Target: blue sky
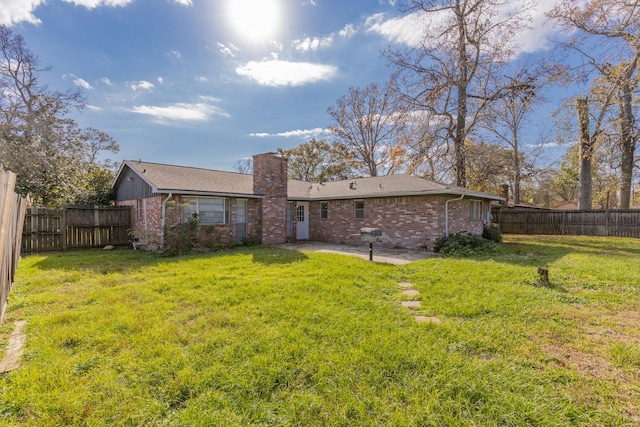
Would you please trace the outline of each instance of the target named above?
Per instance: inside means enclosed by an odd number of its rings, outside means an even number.
[[[314,137],[323,138],[330,120],[326,110],[353,86],[363,87],[372,82],[385,83],[391,73],[380,53],[384,48],[407,46],[421,34],[422,29],[400,13],[396,0],[0,0],[0,22],[24,37],[27,45],[51,71],[41,75],[41,82],[53,89],[63,90],[77,86],[83,87],[88,107],[73,115],[81,127],[94,127],[110,134],[120,144],[120,153],[110,156],[116,161],[131,159],[230,170],[237,160],[261,153],[294,147]],[[522,54],[533,56],[552,48],[553,27],[543,24],[543,14],[556,0],[543,0],[536,11],[532,27],[518,38]]]

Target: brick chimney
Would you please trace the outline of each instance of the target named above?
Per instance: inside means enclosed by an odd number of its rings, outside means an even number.
[[[288,181],[287,170],[287,159],[275,153],[253,155],[253,187],[255,192],[264,196],[262,200],[260,213],[261,219],[261,225],[260,236],[262,244],[276,244],[285,243],[287,239],[286,231],[287,221],[287,185]]]
[[[499,186],[499,195],[507,200],[504,200],[506,201],[500,203],[504,204],[508,204],[509,189],[509,185],[507,184],[503,184]]]

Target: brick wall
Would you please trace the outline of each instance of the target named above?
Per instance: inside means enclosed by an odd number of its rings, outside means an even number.
[[[436,239],[445,235],[445,202],[452,198],[443,196],[418,196],[414,197],[396,197],[364,199],[364,219],[354,219],[354,200],[340,200],[328,201],[328,219],[320,219],[320,202],[310,202],[310,240],[340,243],[362,243],[358,233],[361,227],[377,227],[382,229],[383,235],[382,245],[387,247],[426,248],[431,250]],[[449,203],[449,234],[464,230],[477,234],[482,234],[483,220],[470,220],[470,200],[462,200]]]
[[[260,238],[261,234],[261,200],[257,199],[249,199],[247,202],[247,236],[252,237]]]
[[[142,199],[142,209],[139,217],[137,200],[125,200],[116,202],[118,206],[132,206],[132,227],[133,235],[146,242],[158,244],[161,230],[162,201],[166,199],[167,194]],[[210,246],[220,242],[227,242],[230,238],[235,237],[236,225],[236,198],[228,199],[230,213],[229,224],[201,225],[198,231],[198,239],[201,245]],[[260,200],[250,199],[247,202],[247,236],[254,237],[260,236]],[[182,195],[175,195],[167,202],[165,211],[166,225],[169,227],[180,222],[182,217]]]
[[[287,238],[286,233],[287,189],[287,161],[282,157],[272,154],[261,154],[253,156],[253,182],[254,190],[264,195],[264,197],[261,202],[260,229],[260,239],[263,244],[277,244],[286,242]]]
[[[126,200],[115,202],[119,206],[131,206],[132,218],[132,229],[133,235],[145,241],[148,241],[159,238],[161,226],[162,196],[154,196],[152,197],[142,198],[142,210],[138,213],[138,207],[137,200]]]

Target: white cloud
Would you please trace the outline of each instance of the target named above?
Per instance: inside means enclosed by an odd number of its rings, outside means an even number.
[[[73,80],[73,82],[75,85],[87,90],[93,89],[93,87],[85,80],[81,78],[77,78]]]
[[[232,43],[224,44],[220,42],[216,43],[218,49],[223,56],[226,57],[231,57],[231,58],[235,57],[236,51],[237,53],[239,49],[234,45]]]
[[[386,19],[384,14],[380,13],[368,17],[365,22],[365,26],[368,32],[378,33],[390,41],[395,43],[404,44],[411,46],[416,46],[422,41],[424,33],[424,29],[427,24],[425,17],[418,13],[412,13],[401,17]]]
[[[236,73],[241,76],[246,77],[262,85],[271,86],[300,86],[322,80],[327,80],[333,77],[337,72],[337,66],[300,62],[293,62],[274,60],[261,62],[251,61],[245,65],[236,68]]]
[[[293,41],[292,44],[295,49],[301,52],[316,51],[322,48],[330,48],[333,44],[336,33],[331,33],[322,37],[307,37],[303,39],[298,39]],[[337,33],[340,38],[349,38],[357,33],[356,27],[352,24],[348,24],[339,31]]]
[[[163,83],[164,85],[164,78],[162,77],[157,77],[157,79],[158,83],[162,85]]]
[[[65,2],[74,4],[76,6],[83,6],[89,9],[92,9],[101,6],[108,6],[112,7],[125,6],[133,2],[133,0],[64,0]]]
[[[135,91],[142,90],[151,90],[156,87],[155,86],[155,85],[149,82],[145,81],[140,81],[136,82],[132,82],[128,83],[130,88]]]
[[[262,137],[260,138],[269,137],[283,137],[287,138],[292,137],[300,137],[304,138],[317,137],[328,133],[327,129],[319,128],[312,128],[314,129],[302,130],[298,129],[296,130],[277,133],[273,134],[267,133],[251,133],[250,136],[255,137]]]
[[[105,77],[104,77],[101,79],[102,83],[103,83],[109,86],[112,86],[113,84],[110,80],[109,78]]]
[[[33,11],[41,5],[46,3],[46,0],[0,0],[0,25],[4,25],[11,26],[22,22],[26,22],[32,24],[40,24],[41,20],[34,15]],[[63,0],[64,2],[72,4],[76,6],[83,6],[89,9],[93,9],[102,6],[116,7],[121,6],[126,6],[135,0]],[[171,0],[175,3],[185,6],[193,6],[193,0]]]
[[[331,46],[333,42],[333,35],[329,35],[321,38],[316,37],[312,38],[308,37],[302,40],[294,40],[293,45],[295,49],[302,52],[306,52],[310,50],[315,51],[321,48],[327,48]]]
[[[177,59],[181,59],[181,52],[180,52],[176,50],[172,50],[168,52],[168,55],[172,57]]]
[[[526,29],[516,36],[514,42],[519,47],[518,51],[522,53],[530,53],[550,48],[550,40],[554,35],[558,33],[558,29],[554,27],[553,23],[549,21],[545,14],[553,8],[559,1],[557,0],[539,0],[535,5],[535,7],[531,14],[532,16],[531,28]]]
[[[205,102],[198,102],[196,103],[178,103],[167,106],[150,106],[146,105],[133,107],[130,111],[136,113],[153,117],[157,122],[164,123],[171,121],[202,122],[207,121],[210,117],[215,116],[230,117],[230,115],[217,106],[209,104]]]
[[[358,32],[357,31],[356,27],[352,24],[347,24],[343,29],[338,32],[338,35],[343,38],[349,38],[356,34]]]
[[[40,19],[38,18],[32,13],[37,7],[45,2],[45,0],[0,0],[0,24],[10,26],[21,22],[25,22],[36,25],[41,23]]]
[[[427,14],[423,12],[415,12],[403,16],[388,18],[382,13],[373,15],[367,18],[365,22],[366,31],[376,33],[382,36],[392,43],[404,44],[410,46],[416,46],[424,41],[425,29],[432,33],[442,33],[446,30],[442,25],[447,25],[446,21],[448,12],[444,10]],[[538,51],[548,48],[549,40],[558,30],[548,21],[545,14],[561,0],[539,0],[530,11],[532,21],[529,28],[525,29],[515,36],[513,40],[517,53],[529,53]],[[504,9],[500,11],[494,18],[498,20],[502,20],[512,15],[525,0],[516,0],[505,3]]]

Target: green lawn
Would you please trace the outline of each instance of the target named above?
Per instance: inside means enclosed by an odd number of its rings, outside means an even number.
[[[23,257],[4,322],[0,329],[0,343],[4,349],[15,320],[26,320],[27,341],[21,367],[0,377],[0,425],[60,426],[65,425],[336,426],[552,426],[585,425],[628,426],[640,425],[640,240],[604,238],[507,236],[498,253],[473,259],[435,258],[400,266],[371,263],[354,257],[259,247],[174,258],[161,258],[137,250],[85,251]],[[423,306],[414,312],[401,306],[403,295],[398,282],[412,282]],[[538,266],[549,268],[551,287],[538,286],[536,270]],[[413,314],[438,317],[442,323],[416,323]]]

